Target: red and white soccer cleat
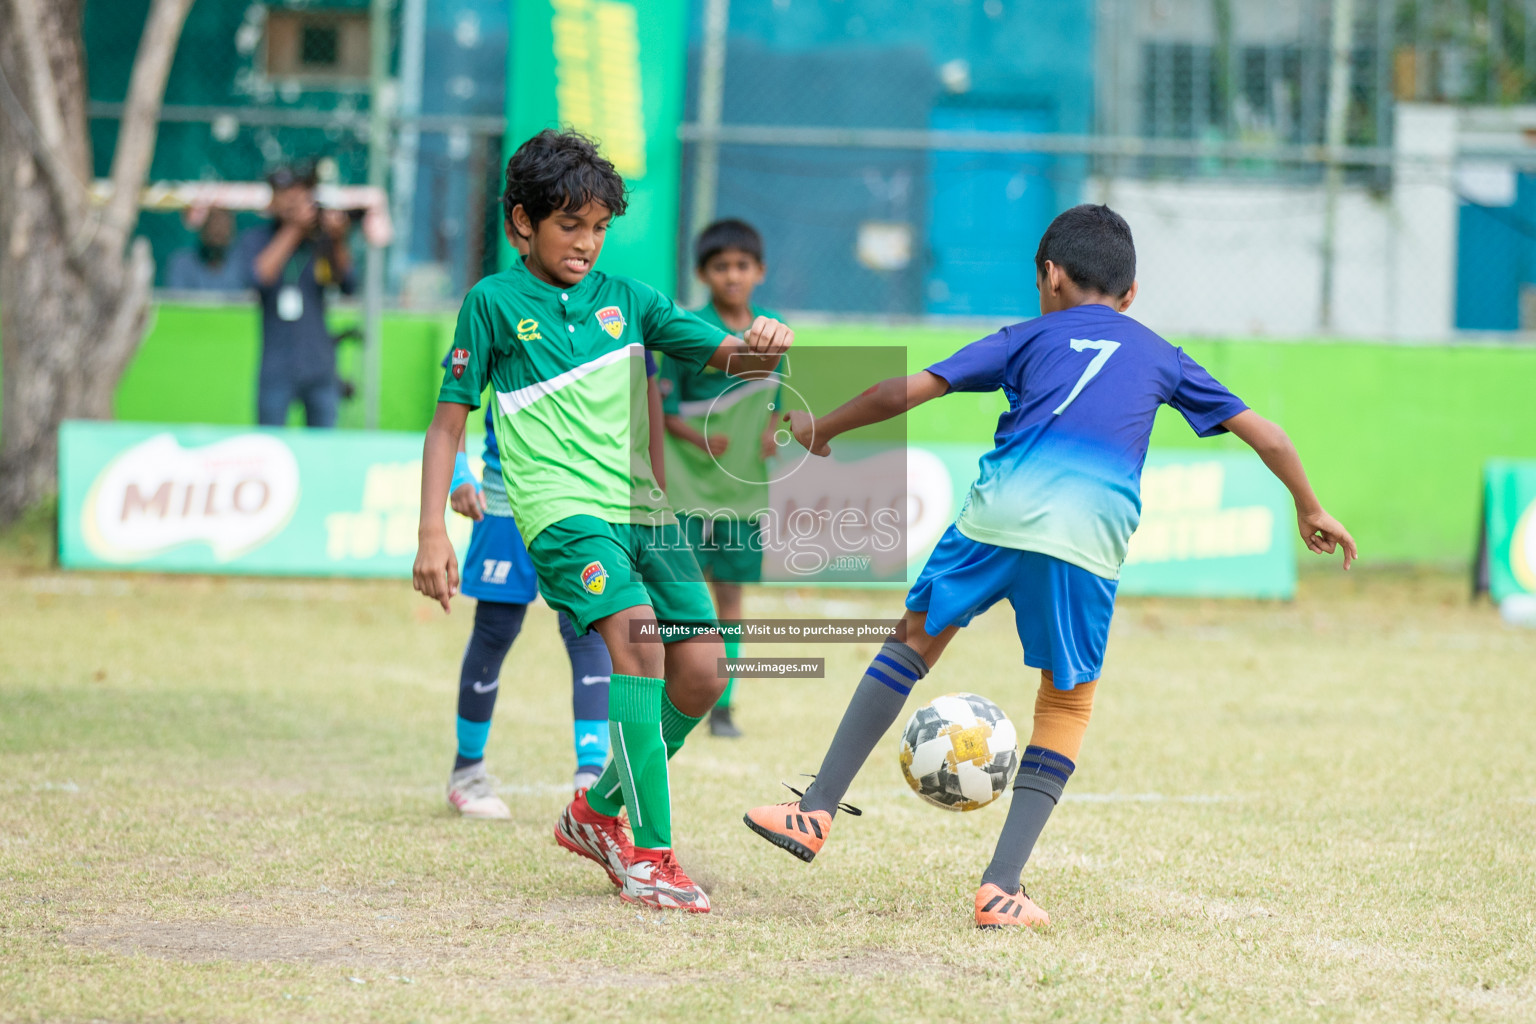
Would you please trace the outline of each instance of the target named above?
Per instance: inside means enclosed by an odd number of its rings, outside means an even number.
[[[624,872],[621,895],[625,901],[662,909],[677,909],[693,913],[707,913],[711,909],[707,894],[683,872],[671,849],[650,849],[634,848],[633,857]]]
[[[1044,927],[1050,924],[1049,915],[1029,898],[1021,885],[1018,894],[1010,894],[996,884],[986,883],[978,889],[975,899],[975,922],[979,929],[997,929],[1016,926]]]
[[[554,833],[557,843],[565,849],[591,860],[601,866],[615,886],[623,887],[625,869],[634,855],[634,847],[621,817],[604,815],[594,810],[586,800],[586,789],[579,789],[556,823]]]

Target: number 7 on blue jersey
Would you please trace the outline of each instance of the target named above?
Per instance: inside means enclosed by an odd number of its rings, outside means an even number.
[[[1091,360],[1067,398],[1053,411],[1053,415],[1059,415],[1075,400],[1087,384],[1100,372],[1107,361],[1120,346],[1120,342],[1109,340],[1096,340],[1070,339],[1070,346],[1074,351],[1081,352],[1089,349],[1098,350],[1098,354]]]

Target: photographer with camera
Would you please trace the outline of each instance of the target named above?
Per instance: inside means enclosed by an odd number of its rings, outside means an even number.
[[[272,188],[271,221],[242,235],[239,252],[261,303],[263,343],[257,402],[259,424],[278,427],[286,423],[290,404],[296,399],[304,403],[308,427],[334,427],[342,389],[336,373],[335,342],[325,323],[325,291],[334,285],[345,295],[355,292],[354,262],[347,242],[352,219],[346,211],[323,209],[316,200],[317,175],[311,163],[277,168],[267,178]]]

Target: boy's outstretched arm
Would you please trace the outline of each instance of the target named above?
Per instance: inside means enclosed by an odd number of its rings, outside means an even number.
[[[1354,540],[1345,528],[1322,508],[1309,483],[1297,451],[1283,429],[1249,409],[1223,422],[1222,426],[1253,448],[1267,466],[1292,494],[1297,512],[1299,530],[1308,548],[1314,552],[1330,554],[1342,546],[1346,571],[1358,556]]]
[[[924,370],[912,375],[886,379],[827,414],[819,418],[806,411],[796,410],[785,415],[784,420],[788,422],[797,441],[814,455],[823,456],[830,455],[830,441],[842,433],[898,416],[923,403],[949,393],[949,383],[934,373]]]
[[[456,557],[448,537],[444,516],[456,455],[463,437],[469,406],[450,402],[439,402],[426,434],[422,463],[421,502],[418,532],[418,552],[413,569],[413,585],[416,590],[437,601],[448,611],[451,597],[458,592],[459,578]]]

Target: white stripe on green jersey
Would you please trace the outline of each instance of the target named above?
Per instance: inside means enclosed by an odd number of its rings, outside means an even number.
[[[658,487],[648,457],[648,412],[643,347],[657,350],[691,368],[702,367],[729,335],[688,312],[646,284],[591,271],[576,287],[562,288],[537,279],[519,260],[508,270],[482,279],[468,294],[460,311],[450,362],[438,400],[476,407],[487,384],[498,394],[493,418],[510,508],[526,544],[552,523],[574,515],[590,515],[613,523],[666,523],[675,519],[665,496]]]

